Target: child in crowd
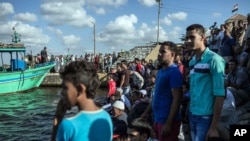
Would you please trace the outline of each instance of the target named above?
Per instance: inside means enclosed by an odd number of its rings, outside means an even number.
[[[75,62],[70,62],[60,74],[62,81],[62,91],[61,93],[62,97],[59,102],[57,106],[56,113],[54,119],[53,127],[52,136],[51,140],[61,140],[65,141],[74,140],[91,140],[100,141],[98,140],[111,141],[112,139],[113,127],[110,115],[104,110],[96,105],[93,99],[99,86],[99,81],[98,77],[97,72],[93,64],[86,61],[73,61]],[[76,105],[80,111],[72,117],[66,118],[64,116],[67,110],[72,110],[70,109]]]
[[[116,83],[113,78],[113,74],[111,73],[110,72],[107,76],[108,82],[108,92],[107,96],[108,98],[113,95],[115,94],[116,90]]]

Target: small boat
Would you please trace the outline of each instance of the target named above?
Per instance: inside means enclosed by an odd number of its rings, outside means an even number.
[[[0,74],[0,95],[8,93],[14,93],[27,91],[32,89],[35,88],[39,87],[46,75],[55,65],[55,63],[53,62],[49,62],[41,64],[30,63],[35,62],[34,57],[31,55],[26,55],[26,48],[24,44],[20,43],[20,34],[17,33],[13,27],[14,33],[12,37],[12,42],[14,42],[10,44],[6,44],[0,43],[0,53],[1,57]]]

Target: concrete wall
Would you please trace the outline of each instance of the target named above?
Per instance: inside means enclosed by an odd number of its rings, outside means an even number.
[[[41,85],[41,86],[48,87],[57,87],[61,86],[62,82],[61,78],[60,77],[59,73],[48,73],[44,79]],[[99,78],[100,82],[100,87],[104,87],[107,86],[107,80],[106,82],[107,74],[105,73],[98,73]]]

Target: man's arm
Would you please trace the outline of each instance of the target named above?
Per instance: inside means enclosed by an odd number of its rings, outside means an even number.
[[[122,70],[121,75],[120,86],[118,87],[122,88],[123,85],[125,80],[125,70]]]
[[[210,137],[218,137],[219,135],[217,130],[217,126],[220,118],[222,108],[224,100],[224,97],[222,96],[215,96],[215,101],[213,109],[214,110],[212,120],[212,122],[209,129],[207,134],[207,138]]]
[[[177,113],[178,113],[181,102],[183,91],[182,93],[182,88],[172,88],[171,90],[173,98],[172,104],[171,105],[169,114],[166,122],[163,127],[162,135],[165,136],[166,136],[170,133],[172,125],[172,124]]]
[[[118,87],[122,88],[123,85],[125,80],[125,74],[123,74],[121,75],[120,86]]]
[[[148,119],[149,116],[151,116],[152,108],[152,102],[151,102],[146,109],[141,115],[140,117],[143,118]]]
[[[219,136],[217,128],[218,122],[220,118],[221,112],[222,109],[225,96],[225,88],[224,90],[225,83],[224,72],[225,68],[225,64],[223,59],[221,58],[216,58],[218,59],[213,59],[211,64],[212,68],[211,71],[212,75],[213,91],[213,95],[215,99],[213,107],[213,110],[212,121],[208,130],[206,138],[211,137],[217,137]]]

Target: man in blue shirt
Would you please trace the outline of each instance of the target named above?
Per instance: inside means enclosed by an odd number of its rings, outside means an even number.
[[[180,129],[181,122],[180,111],[180,106],[182,98],[182,91],[183,79],[182,75],[177,66],[174,62],[175,57],[177,53],[177,49],[175,44],[171,42],[167,41],[162,43],[160,49],[159,48],[158,60],[162,68],[158,70],[156,78],[154,94],[152,103],[153,119],[154,124],[153,127],[155,132],[156,138],[160,141],[179,141],[178,137]],[[143,117],[150,110],[148,107],[142,116]]]
[[[215,53],[209,50],[205,45],[205,41],[206,39],[205,34],[205,30],[203,26],[198,24],[194,24],[187,27],[186,32],[186,43],[188,48],[194,51],[194,54],[192,58],[189,63],[190,81],[190,106],[189,110],[190,114],[189,116],[190,124],[191,136],[193,141],[205,141],[209,137],[218,137],[217,125],[219,120],[224,99],[225,95],[224,82],[224,76],[225,62],[222,57]]]

